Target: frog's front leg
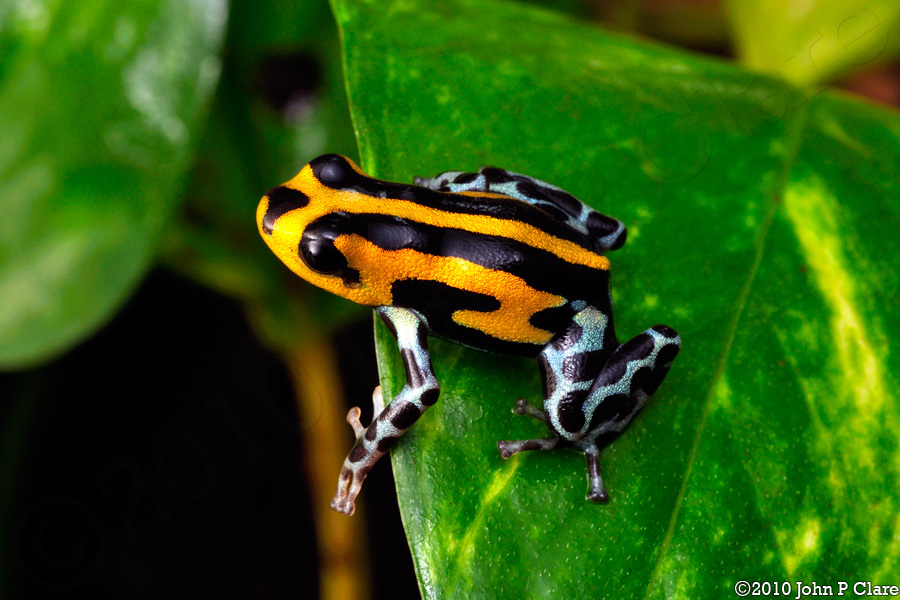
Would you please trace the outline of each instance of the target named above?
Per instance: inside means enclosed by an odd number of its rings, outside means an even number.
[[[664,325],[654,326],[619,347],[606,314],[594,308],[587,308],[577,314],[567,329],[555,337],[539,357],[544,383],[544,412],[520,400],[516,406],[516,413],[544,417],[554,437],[536,440],[502,441],[497,444],[503,457],[525,450],[571,447],[584,452],[587,462],[589,482],[588,500],[605,503],[608,497],[601,478],[598,439],[606,434],[614,435],[624,430],[663,380],[680,348],[680,339],[675,331]]]
[[[400,393],[383,409],[379,410],[380,395],[378,388],[372,398],[376,408],[372,423],[364,429],[359,422],[359,408],[353,408],[347,417],[357,436],[357,441],[345,461],[340,475],[336,494],[331,503],[331,508],[351,516],[355,508],[354,503],[365,478],[374,465],[422,414],[438,400],[439,384],[433,372],[427,349],[427,334],[425,325],[415,312],[407,309],[386,306],[375,309],[396,337],[406,371],[407,381]]]

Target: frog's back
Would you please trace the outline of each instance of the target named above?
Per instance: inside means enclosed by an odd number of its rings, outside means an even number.
[[[414,185],[388,182],[369,177],[345,157],[330,155],[312,161],[294,180],[270,192],[266,215],[277,205],[272,198],[302,193],[301,201],[285,200],[293,205],[302,204],[301,210],[278,218],[287,228],[303,232],[299,247],[302,264],[288,256],[287,260],[295,271],[318,285],[360,303],[376,306],[387,305],[413,309],[421,315],[432,333],[475,348],[511,354],[536,355],[579,309],[586,305],[608,306],[608,259],[596,251],[595,239],[539,207],[506,195],[482,191],[447,192]],[[326,277],[306,271],[313,265],[308,255],[309,244],[332,246],[338,251]],[[284,253],[296,252],[294,242],[288,243]],[[261,230],[268,228],[264,214]]]
[[[511,354],[536,355],[572,317],[578,305],[608,306],[608,259],[593,249],[594,239],[532,204],[501,194],[478,192],[455,193],[438,191],[418,186],[381,181],[355,171],[343,174],[336,186],[342,193],[359,195],[343,204],[344,211],[324,217],[329,227],[353,235],[366,244],[347,245],[344,250],[350,264],[379,265],[373,279],[389,280],[391,305],[413,309],[424,317],[431,332],[475,348]],[[365,272],[360,283],[366,284]]]
[[[495,233],[429,223],[425,212],[421,221],[379,214],[344,214],[333,219],[342,221],[339,229],[355,236],[358,245],[346,249],[350,265],[370,263],[380,264],[376,277],[390,282],[390,305],[413,309],[423,316],[432,333],[475,348],[510,354],[536,355],[552,336],[570,321],[580,301],[583,305],[604,306],[608,304],[608,271],[592,252],[592,257],[583,256],[570,245],[568,251],[579,254],[580,262],[563,258],[553,252],[505,234],[507,227],[497,227]],[[364,274],[361,283],[367,284]]]

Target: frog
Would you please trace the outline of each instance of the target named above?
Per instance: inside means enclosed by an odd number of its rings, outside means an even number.
[[[620,220],[600,213],[562,189],[540,179],[494,167],[483,167],[476,172],[447,171],[432,177],[416,177],[413,184],[385,181],[365,174],[351,159],[338,154],[326,154],[309,161],[294,178],[265,192],[255,216],[261,237],[277,257],[293,272],[318,287],[362,305],[371,306],[395,338],[405,370],[405,385],[385,406],[379,386],[373,394],[374,415],[368,427],[362,425],[358,406],[346,416],[357,438],[343,464],[331,508],[351,516],[364,480],[378,460],[437,402],[441,390],[428,349],[429,336],[445,338],[469,348],[537,359],[544,399],[541,407],[519,397],[512,412],[542,421],[550,433],[542,438],[497,441],[500,456],[507,459],[521,452],[565,448],[582,452],[587,462],[587,500],[598,504],[610,500],[601,475],[599,451],[628,427],[662,383],[681,347],[681,336],[668,325],[654,325],[620,345],[614,329],[608,253],[623,247],[628,230]]]

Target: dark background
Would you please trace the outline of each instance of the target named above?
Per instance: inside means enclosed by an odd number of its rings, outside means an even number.
[[[34,371],[0,376],[0,397],[31,396],[29,431],[12,511],[10,588],[15,598],[156,598],[201,597],[232,598],[302,598],[319,596],[318,561],[306,475],[302,467],[301,444],[305,429],[298,422],[289,375],[276,354],[260,346],[237,303],[162,269],[155,270],[116,318],[95,337],[53,363]],[[362,496],[366,505],[373,591],[376,598],[415,598],[419,596],[398,510],[389,461],[383,461],[368,478]],[[339,360],[348,399],[368,399],[377,381],[371,323],[365,320],[338,331]],[[348,449],[353,441],[349,425],[346,432]],[[2,411],[21,403],[3,402]]]

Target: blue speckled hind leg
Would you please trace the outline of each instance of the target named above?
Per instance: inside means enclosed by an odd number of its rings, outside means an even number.
[[[606,502],[608,497],[601,478],[598,438],[622,432],[662,382],[680,348],[680,339],[675,331],[664,325],[654,326],[622,345],[618,345],[606,316],[598,309],[588,308],[576,314],[572,324],[552,341],[539,357],[544,378],[546,422],[558,441],[552,445],[531,440],[499,443],[501,454],[506,457],[518,451],[563,446],[583,451],[587,461],[589,485],[587,499],[596,502]],[[531,414],[539,409],[521,410],[518,402],[516,413]]]
[[[665,325],[655,325],[616,348],[593,383],[582,409],[588,423],[580,438],[580,443],[591,443],[602,435],[619,433],[626,428],[663,381],[680,349],[681,341],[676,331]]]
[[[547,450],[559,447],[573,447],[582,434],[585,422],[581,406],[587,398],[594,378],[610,355],[609,348],[615,347],[616,342],[611,323],[603,312],[590,306],[577,313],[568,327],[554,338],[538,357],[543,381],[544,393],[544,410],[538,409],[522,398],[517,401],[514,412],[531,416],[546,423],[554,435],[550,438],[497,442],[502,457],[507,458],[518,452],[529,450]],[[595,444],[593,448],[579,448],[587,457],[590,488],[587,498],[598,503],[608,498],[603,488],[599,470],[598,451]]]
[[[625,243],[627,232],[623,223],[617,219],[600,213],[560,188],[538,179],[494,167],[482,167],[477,174],[458,171],[448,171],[431,178],[415,177],[415,183],[435,190],[458,193],[475,191],[497,193],[518,199],[538,207],[577,230],[587,234],[594,240],[595,250],[600,251],[616,250]]]
[[[359,421],[359,408],[351,409],[348,418],[358,440],[345,460],[340,476],[336,493],[330,508],[351,516],[355,508],[354,502],[368,473],[374,465],[426,410],[438,400],[439,385],[434,375],[427,351],[426,326],[412,310],[392,307],[379,307],[376,311],[396,336],[406,371],[407,383],[390,404],[382,408],[379,388],[374,392],[375,415],[371,424],[364,428]]]
[[[624,431],[644,406],[648,397],[656,391],[667,373],[680,349],[681,339],[674,330],[664,325],[656,325],[616,348],[592,384],[582,407],[586,425],[576,433],[578,439],[574,441],[573,446],[585,453],[588,467],[589,484],[588,499],[595,502],[607,502],[608,495],[603,485],[600,471],[598,439],[605,442]]]

